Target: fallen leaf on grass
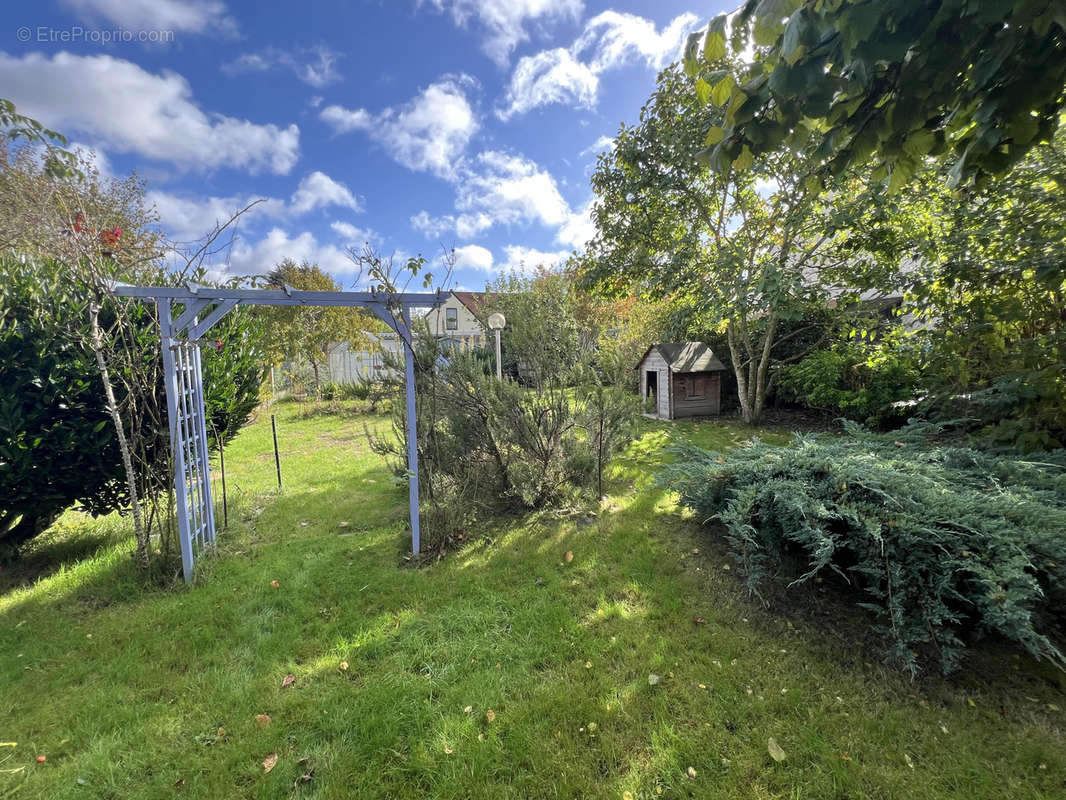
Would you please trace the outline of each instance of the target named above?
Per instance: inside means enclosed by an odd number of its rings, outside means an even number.
[[[453,753],[453,749],[450,747],[445,746],[447,747],[444,748],[444,753],[448,755],[450,755]]]
[[[909,754],[904,753],[904,758],[905,762],[909,768],[913,770],[915,767],[915,765]]]
[[[574,558],[574,555],[572,551],[569,550],[565,552],[564,559],[567,564],[572,562]]]
[[[976,704],[974,700],[970,698],[967,698],[967,702],[970,707],[972,707],[976,708]]]
[[[46,756],[42,755],[41,755],[36,758],[37,763],[43,763],[47,760]]]
[[[652,673],[648,677],[648,681],[649,685],[653,686],[658,684],[661,679],[659,675]]]
[[[782,762],[786,759],[786,755],[783,749],[779,745],[774,737],[769,737],[767,748],[770,756],[778,763]]]
[[[280,584],[278,580],[272,580],[269,585],[273,588],[279,588]]]
[[[349,668],[349,663],[346,661],[341,661],[338,666],[341,671],[347,671]]]
[[[267,757],[262,763],[264,774],[269,773],[275,766],[278,760],[278,755],[275,753]]]
[[[472,706],[469,705],[464,708],[464,713],[468,714],[472,712]]]
[[[697,775],[696,771],[693,767],[689,766],[686,773],[690,779],[695,779],[696,775]]]
[[[17,742],[0,742],[0,747],[17,747]]]
[[[692,622],[699,625],[703,625],[707,624],[707,620],[699,616],[695,616],[692,618]]]
[[[585,668],[587,669],[591,669],[593,665],[592,664],[590,661],[586,661],[585,664]]]
[[[268,725],[271,721],[271,717],[266,714],[257,714],[254,719],[261,725]]]
[[[287,687],[294,683],[296,677],[292,674],[287,674],[283,679],[281,683],[281,687]]]
[[[495,713],[492,709],[486,710],[486,719],[489,724],[493,723],[496,717]]]

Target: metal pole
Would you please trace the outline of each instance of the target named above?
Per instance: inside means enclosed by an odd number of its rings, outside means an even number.
[[[406,336],[401,336],[406,346],[405,359],[405,381],[408,457],[410,518],[412,533],[412,556],[417,557],[420,551],[419,486],[419,476],[415,384],[415,356],[408,307],[404,306],[402,313]]]
[[[498,380],[502,381],[502,362],[501,339],[501,329],[495,329],[495,343],[496,365],[496,372]]]
[[[282,478],[278,445],[276,425],[275,415],[271,414],[271,420],[274,452],[276,468],[278,488],[280,492],[282,489]]]

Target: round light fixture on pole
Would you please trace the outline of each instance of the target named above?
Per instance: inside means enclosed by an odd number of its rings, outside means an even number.
[[[492,313],[488,319],[488,327],[495,332],[495,341],[496,371],[498,380],[502,380],[501,330],[506,326],[506,320],[503,314],[499,313]]]

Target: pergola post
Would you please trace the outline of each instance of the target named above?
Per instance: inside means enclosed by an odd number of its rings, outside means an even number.
[[[409,506],[412,535],[412,556],[416,559],[420,551],[419,471],[415,374],[415,354],[413,338],[410,324],[409,309],[405,306],[402,311],[405,334],[400,336],[405,345],[405,374],[406,418],[409,484]]]

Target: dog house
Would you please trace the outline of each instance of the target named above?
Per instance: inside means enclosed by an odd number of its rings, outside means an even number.
[[[648,348],[637,367],[640,378],[641,396],[649,406],[648,416],[667,420],[720,414],[721,404],[721,374],[725,367],[708,346],[701,342],[673,342],[655,344]]]

